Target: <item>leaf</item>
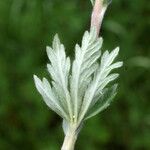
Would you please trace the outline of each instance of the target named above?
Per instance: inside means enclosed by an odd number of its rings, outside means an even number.
[[[65,112],[60,106],[60,105],[53,92],[52,91],[51,87],[47,80],[44,77],[42,82],[36,75],[34,75],[34,79],[36,87],[39,92],[43,98],[45,102],[48,106],[49,107],[60,116],[63,118],[67,119],[68,120],[67,114]]]
[[[51,63],[52,64],[48,64],[47,67],[53,81],[52,83],[53,85],[53,89],[58,98],[60,102],[61,106],[62,107],[68,110],[67,111],[67,112],[70,117],[71,120],[72,118],[72,105],[70,95],[68,88],[68,84],[70,68],[70,60],[69,56],[67,59],[66,57],[64,45],[60,43],[60,41],[58,36],[57,34],[54,38],[53,43],[53,47],[47,47],[47,54],[49,59]]]
[[[100,96],[98,100],[96,102],[93,107],[90,108],[86,115],[85,120],[86,120],[96,115],[108,107],[114,98],[117,92],[116,93],[117,89],[117,84],[113,85],[112,87],[105,89],[104,88],[103,94],[100,94]]]
[[[93,28],[90,33],[86,31],[83,37],[82,42],[82,46],[76,45],[75,50],[75,59],[73,62],[71,78],[70,83],[71,81],[71,97],[73,104],[74,110],[74,114],[75,120],[77,120],[80,109],[82,102],[83,97],[86,89],[91,80],[91,75],[94,73],[98,66],[97,61],[101,54],[100,49],[102,45],[102,38],[97,38],[97,36],[96,29]]]
[[[110,53],[107,51],[105,51],[101,58],[101,63],[96,71],[94,75],[94,77],[87,89],[85,93],[84,99],[83,100],[82,107],[80,112],[80,116],[79,123],[82,120],[92,104],[96,101],[92,100],[94,99],[95,95],[97,95],[97,91],[100,91],[98,92],[102,93],[103,89],[112,81],[116,79],[118,76],[118,74],[109,74],[112,70],[122,66],[122,64],[124,63],[120,62],[113,64],[112,63],[118,54],[119,50],[118,46],[116,49],[115,49]]]

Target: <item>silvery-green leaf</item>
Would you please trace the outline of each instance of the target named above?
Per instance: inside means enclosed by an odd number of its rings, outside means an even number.
[[[97,61],[101,54],[100,49],[102,45],[102,38],[97,38],[96,35],[96,29],[92,28],[90,33],[86,31],[83,37],[81,47],[78,45],[76,45],[75,50],[75,60],[73,61],[71,78],[70,82],[71,90],[71,96],[74,108],[74,112],[75,120],[77,120],[82,102],[83,96],[85,92],[84,90],[80,91],[78,90],[83,89],[87,89],[82,87],[85,87],[84,81],[89,80],[89,77],[94,73],[97,68]]]
[[[66,112],[68,112],[68,108],[66,107],[67,105],[65,98],[65,95],[62,93],[64,93],[60,85],[59,87],[59,84],[56,84],[56,83],[52,81],[52,87],[53,85],[52,90],[54,94],[55,94],[58,101],[59,101],[60,105],[64,110]]]
[[[109,106],[111,102],[114,98],[116,94],[117,86],[117,84],[113,85],[112,87],[105,89],[103,93],[100,97],[96,102],[93,107],[90,108],[86,115],[85,119],[91,118],[92,117],[99,113],[105,109]]]
[[[102,89],[100,90],[104,89],[107,84],[113,81],[117,78],[118,78],[119,74],[117,73],[113,73],[115,74],[111,74],[107,76],[107,77],[100,81],[98,88],[98,89]]]
[[[49,107],[59,115],[63,118],[68,119],[67,115],[64,110],[60,107],[60,105],[53,92],[52,91],[51,87],[47,80],[44,78],[42,82],[36,75],[34,75],[34,79],[36,87],[39,92],[43,98],[45,102],[48,106]]]
[[[122,62],[118,62],[116,65],[116,63],[112,64],[114,60],[118,54],[119,50],[119,48],[115,48],[110,54],[108,51],[105,51],[101,58],[101,63],[96,71],[94,75],[94,77],[87,89],[85,93],[84,99],[83,100],[81,109],[80,113],[80,117],[79,122],[83,119],[88,110],[93,103],[93,100],[95,96],[97,94],[98,88],[100,93],[101,93],[106,86],[112,81],[116,79],[118,76],[118,74],[109,74],[112,70],[122,66]]]
[[[67,109],[67,112],[70,117],[71,120],[72,118],[72,105],[69,91],[68,86],[69,75],[70,69],[70,58],[68,58],[66,57],[64,45],[60,42],[58,35],[57,34],[54,38],[53,43],[53,48],[47,47],[47,54],[50,61],[50,64],[47,65],[47,67],[53,81],[53,83],[54,89],[56,94],[57,92],[57,97],[59,100],[61,104],[62,107],[63,105],[63,108]]]

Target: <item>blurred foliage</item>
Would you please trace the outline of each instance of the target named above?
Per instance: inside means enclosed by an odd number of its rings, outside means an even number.
[[[47,58],[45,50],[46,45],[51,45],[52,38],[56,32],[59,34],[64,44],[67,45],[67,54],[74,58],[74,46],[76,42],[80,42],[80,38],[85,30],[89,28],[90,20],[90,13],[92,8],[89,0],[4,0],[0,0],[0,150],[54,150],[59,150],[63,140],[63,133],[61,127],[61,120],[51,111],[45,105],[35,88],[32,76],[34,73],[39,75],[49,77],[46,68]],[[146,0],[113,0],[112,4],[109,8],[105,17],[101,34],[104,39],[104,49],[112,49],[119,45],[121,46],[120,59],[124,61],[124,67],[120,71],[121,75],[119,81],[120,85],[118,94],[111,107],[101,114],[88,121],[82,131],[78,140],[76,149],[95,150],[150,150],[150,71],[150,45],[149,47],[150,23],[149,15],[150,9],[150,3]]]

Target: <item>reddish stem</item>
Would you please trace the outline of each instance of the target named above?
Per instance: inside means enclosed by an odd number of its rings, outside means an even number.
[[[97,36],[99,36],[100,31],[104,15],[106,11],[107,7],[107,5],[104,5],[103,2],[105,0],[95,0],[95,4],[94,5],[92,14],[91,19],[91,27],[95,27],[97,31]]]

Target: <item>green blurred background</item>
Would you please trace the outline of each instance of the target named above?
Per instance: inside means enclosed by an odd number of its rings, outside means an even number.
[[[74,46],[76,42],[80,42],[83,32],[89,28],[91,8],[90,0],[0,0],[0,150],[59,150],[63,141],[63,134],[61,126],[61,120],[56,114],[49,110],[36,90],[33,81],[32,74],[49,77],[45,66],[48,61],[45,50],[46,45],[51,45],[52,39],[55,33],[59,33],[61,39],[66,46],[68,55],[74,58]],[[113,0],[112,4],[109,8],[105,17],[101,34],[104,39],[104,44],[103,49],[107,49],[111,50],[119,45],[121,48],[119,59],[124,61],[124,67],[120,69],[119,90],[116,99],[108,109],[99,115],[87,121],[79,137],[76,147],[77,150],[150,150],[150,44],[150,4],[148,0]]]

